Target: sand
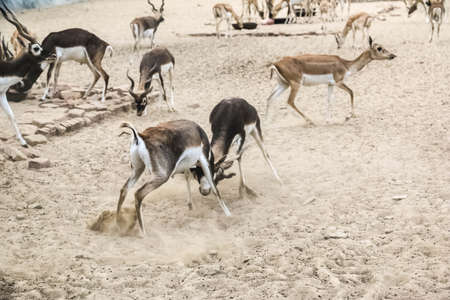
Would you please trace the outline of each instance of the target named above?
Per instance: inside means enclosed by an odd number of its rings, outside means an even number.
[[[163,121],[184,118],[196,121],[210,134],[208,117],[213,106],[225,97],[244,97],[263,114],[266,99],[275,85],[270,79],[267,64],[287,55],[306,53],[336,54],[349,59],[361,53],[349,44],[337,51],[333,35],[294,37],[255,37],[241,36],[218,40],[213,37],[188,37],[188,33],[213,33],[212,1],[169,1],[166,6],[166,19],[156,36],[156,44],[168,47],[176,58],[174,86],[177,113],[169,113],[165,106],[154,104],[147,116],[138,118],[133,112],[122,114],[34,148],[53,162],[50,169],[28,170],[25,162],[0,161],[0,299],[401,299],[450,299],[450,141],[449,128],[450,28],[446,21],[441,28],[441,41],[428,44],[429,24],[425,24],[422,10],[408,20],[402,2],[380,2],[352,5],[352,12],[375,12],[392,5],[399,8],[386,15],[386,21],[375,21],[370,31],[373,39],[398,56],[395,60],[374,62],[347,82],[355,93],[355,119],[344,121],[349,111],[348,95],[336,89],[332,122],[326,123],[326,86],[301,88],[296,104],[318,125],[310,128],[286,105],[287,93],[283,94],[272,107],[272,118],[262,124],[267,149],[284,183],[277,184],[255,144],[250,147],[243,159],[249,185],[260,194],[257,199],[238,199],[238,177],[221,183],[219,188],[233,215],[226,218],[213,196],[202,197],[192,182],[194,209],[189,211],[186,204],[186,188],[183,176],[176,177],[145,199],[144,217],[148,235],[140,237],[137,230],[119,234],[106,225],[102,233],[88,228],[104,211],[114,211],[121,187],[130,174],[128,136],[120,136],[120,121],[128,120],[141,130]],[[136,55],[131,52],[132,39],[128,24],[135,17],[150,12],[144,0],[112,0],[83,3],[20,14],[20,19],[42,39],[48,32],[79,26],[94,32],[114,46],[114,56],[104,60],[105,69],[111,74],[111,86],[127,85],[126,70],[137,76],[139,60],[148,47]],[[92,75],[86,67],[73,63],[64,63],[59,82],[81,86],[89,84]],[[261,27],[260,32],[323,32],[317,19],[313,24],[280,25]],[[11,104],[20,125],[32,117],[38,100]],[[6,118],[0,117],[0,131],[10,137],[13,132]],[[345,22],[339,21],[327,25],[327,31],[341,30]],[[9,34],[12,27],[1,21],[2,32]],[[125,202],[126,207],[133,207],[132,191]],[[232,0],[232,4],[240,11],[240,1]],[[138,185],[151,177],[147,173]]]

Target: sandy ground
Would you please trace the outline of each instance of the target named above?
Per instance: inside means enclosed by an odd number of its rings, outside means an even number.
[[[202,197],[193,183],[195,210],[187,210],[184,177],[175,178],[146,198],[144,213],[148,236],[96,233],[86,227],[104,211],[115,209],[121,187],[130,173],[128,161],[129,136],[118,137],[120,120],[129,120],[142,130],[161,121],[185,118],[198,122],[209,132],[208,115],[215,104],[225,97],[238,96],[246,99],[261,112],[276,81],[270,81],[266,64],[286,55],[305,53],[330,53],[353,59],[360,51],[348,47],[337,51],[333,35],[305,37],[238,37],[227,39],[187,37],[186,33],[213,32],[211,8],[213,1],[167,1],[166,19],[156,37],[156,42],[169,48],[176,58],[175,77],[176,113],[169,113],[164,106],[153,105],[148,116],[139,118],[133,113],[125,113],[67,136],[53,138],[48,144],[35,147],[53,162],[53,168],[37,171],[27,170],[26,163],[0,162],[0,299],[363,299],[450,299],[450,142],[449,129],[450,29],[447,22],[442,26],[441,41],[430,45],[428,41],[429,25],[425,24],[422,10],[408,20],[401,2],[385,2],[353,5],[352,12],[367,11],[374,12],[391,5],[402,7],[389,14],[386,21],[376,21],[370,31],[374,39],[398,56],[394,61],[373,62],[363,71],[349,80],[348,84],[355,92],[357,118],[343,122],[349,110],[349,96],[336,90],[332,124],[326,124],[326,86],[302,88],[296,104],[318,125],[310,128],[287,107],[285,94],[274,104],[272,120],[262,122],[266,146],[285,185],[278,186],[254,144],[243,158],[249,183],[260,195],[256,200],[238,199],[238,178],[224,182],[219,187],[233,214],[227,219],[213,197]],[[131,53],[132,40],[128,25],[131,19],[149,11],[144,1],[89,1],[91,2],[19,14],[19,18],[42,38],[51,31],[78,26],[92,31],[112,44],[116,53],[104,63],[114,86],[127,84],[125,73],[128,67],[136,77],[140,57]],[[90,70],[73,62],[62,66],[60,82],[87,86],[91,79]],[[291,32],[321,31],[319,22],[312,24],[283,25],[261,28],[260,31]],[[11,104],[20,124],[25,122],[20,115],[32,114],[37,100]],[[5,117],[0,119],[0,130],[8,135],[13,133]],[[342,29],[343,21],[327,25],[330,31]],[[1,20],[1,30],[9,34],[10,26]],[[396,195],[407,195],[401,201],[392,200]],[[131,192],[125,205],[133,206]],[[232,0],[238,11],[240,1]],[[328,238],[336,234],[341,238]]]

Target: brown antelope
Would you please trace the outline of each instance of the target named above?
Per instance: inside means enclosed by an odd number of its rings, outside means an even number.
[[[54,59],[34,38],[26,34],[22,25],[12,11],[8,8],[3,0],[2,0],[0,6],[0,12],[7,21],[15,26],[22,37],[29,41],[27,51],[24,51],[20,56],[8,61],[0,61],[0,103],[2,108],[10,120],[15,131],[16,135],[22,146],[27,147],[26,141],[24,140],[16,123],[14,115],[8,103],[8,100],[6,94],[9,88],[17,83],[21,83],[23,78],[36,66],[43,70],[49,62]]]
[[[436,25],[437,29],[437,39],[439,40],[440,27],[442,23],[443,16],[445,13],[445,9],[443,1],[436,1],[432,2],[428,1],[427,0],[426,5],[429,6],[428,11],[428,17],[430,21],[431,27],[430,39],[429,42],[431,43],[433,39],[434,30]]]
[[[288,104],[302,117],[310,124],[314,125],[312,121],[301,112],[295,105],[295,98],[299,90],[301,85],[307,86],[324,84],[328,85],[328,120],[332,119],[330,108],[334,85],[348,93],[350,97],[351,108],[351,112],[347,119],[355,116],[354,111],[354,99],[353,92],[344,82],[346,78],[360,71],[369,63],[374,60],[391,60],[397,56],[388,51],[382,46],[373,42],[371,37],[369,37],[369,48],[354,60],[346,60],[334,55],[310,55],[310,54],[292,57],[285,57],[271,65],[271,78],[274,71],[277,78],[278,84],[267,100],[266,118],[268,117],[269,107],[272,102],[284,91],[290,87],[291,88],[288,100]]]
[[[56,54],[56,61],[50,65],[47,75],[46,88],[41,100],[45,100],[49,94],[51,77],[54,69],[54,82],[51,97],[53,97],[57,90],[57,85],[61,64],[66,61],[75,61],[81,64],[87,64],[94,76],[93,82],[89,85],[84,94],[83,98],[86,98],[101,76],[104,81],[104,87],[102,93],[101,101],[104,102],[109,80],[109,76],[102,66],[102,61],[107,51],[111,57],[114,51],[109,44],[98,37],[94,34],[79,28],[72,28],[66,30],[50,33],[44,40],[42,44],[44,48],[48,51]]]
[[[264,9],[259,6],[258,0],[242,0],[242,9],[241,20],[244,20],[245,16],[247,19],[251,21],[255,16],[255,15],[259,15],[259,16],[262,20],[264,17]]]
[[[231,37],[232,23],[232,17],[236,21],[239,27],[239,28],[243,28],[243,24],[242,19],[238,16],[234,10],[231,5],[223,3],[219,3],[214,5],[212,9],[216,24],[216,30],[217,38],[220,38],[220,34],[219,27],[221,23],[225,20],[227,24],[227,32],[225,36]]]
[[[192,121],[184,120],[178,120],[158,124],[157,126],[148,128],[144,131],[140,133],[129,123],[122,123],[121,127],[129,128],[132,132],[132,139],[130,149],[130,158],[132,169],[132,174],[121,189],[117,209],[118,221],[122,205],[128,192],[139,179],[146,168],[152,177],[151,180],[143,184],[135,193],[135,204],[137,216],[141,231],[145,235],[145,230],[142,215],[142,202],[146,196],[168,181],[170,177],[176,174],[184,174],[186,179],[188,194],[188,207],[192,210],[192,200],[190,186],[190,181],[193,169],[200,168],[205,175],[205,180],[200,184],[211,187],[218,201],[226,216],[232,215],[221,197],[213,181],[208,160],[210,153],[210,147],[207,135],[201,127]]]
[[[374,19],[380,19],[379,17],[374,15],[370,15],[364,12],[361,12],[356,14],[349,17],[342,32],[343,33],[336,33],[335,37],[338,49],[340,49],[343,45],[349,32],[352,31],[353,42],[352,47],[355,48],[355,39],[357,31],[361,31],[362,35],[361,44],[364,45],[366,40],[366,35],[371,26]]]
[[[160,23],[164,21],[163,13],[164,9],[164,0],[162,0],[160,8],[158,9],[152,4],[150,0],[147,0],[152,9],[154,16],[149,16],[136,18],[130,22],[130,26],[132,33],[133,37],[135,41],[133,49],[134,51],[138,50],[138,46],[141,40],[146,38],[150,39],[150,48],[153,48],[154,40],[155,35]]]
[[[134,93],[134,81],[126,72],[131,84],[129,91],[130,95],[134,98],[138,116],[146,115],[148,100],[146,96],[151,90],[151,85],[153,78],[159,82],[160,90],[160,95],[162,95],[164,100],[167,104],[170,111],[175,111],[174,104],[173,77],[173,71],[175,63],[175,60],[172,54],[166,48],[162,48],[157,47],[144,55],[141,61],[140,68],[140,73],[139,86],[138,88],[141,92]],[[167,100],[163,77],[166,72],[169,76],[169,88],[171,92],[170,102]]]
[[[212,155],[210,159],[210,165],[213,166],[213,173],[214,183],[217,185],[221,180],[233,177],[235,173],[227,174],[223,173],[232,166],[235,159],[238,163],[240,176],[239,194],[242,199],[244,192],[251,197],[258,195],[246,184],[241,160],[246,148],[246,138],[250,136],[253,138],[261,151],[266,162],[269,166],[275,178],[281,183],[281,181],[264,146],[259,116],[255,108],[242,98],[231,98],[220,101],[213,109],[209,118],[211,125],[211,130],[213,135],[211,141],[211,147]],[[201,169],[197,168],[193,174],[201,184],[200,189],[201,194],[206,195],[210,193],[211,189]],[[229,152],[234,144],[237,147],[236,154],[230,156]]]

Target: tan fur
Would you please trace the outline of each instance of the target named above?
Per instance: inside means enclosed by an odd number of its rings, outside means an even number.
[[[431,27],[431,31],[430,38],[429,42],[431,43],[433,39],[433,36],[434,32],[436,26],[437,28],[437,39],[439,40],[440,27],[442,23],[443,15],[445,14],[445,10],[444,1],[442,0],[436,0],[431,2],[431,5],[428,10],[428,16]]]
[[[17,28],[13,33],[10,39],[11,44],[13,48],[15,58],[16,57],[17,57],[25,51],[26,51],[26,44],[27,46],[29,42],[18,33]],[[30,36],[36,39],[36,35],[35,35],[31,33]],[[28,29],[27,32],[29,33]]]
[[[232,31],[231,19],[228,14],[230,14],[241,28],[243,27],[242,19],[238,16],[234,10],[231,5],[223,3],[218,3],[213,6],[213,13],[216,23],[216,30],[217,38],[219,38],[220,37],[219,26],[221,22],[225,20],[227,23],[227,33],[228,37],[231,37],[231,29]]]
[[[360,13],[353,15],[349,17],[344,28],[342,32],[336,35],[336,40],[338,49],[342,47],[349,32],[352,31],[353,43],[352,47],[355,47],[355,38],[358,31],[362,31],[362,40],[363,44],[366,40],[366,35],[372,24],[373,19],[377,18],[377,16],[373,16],[368,14],[364,12],[360,12]]]

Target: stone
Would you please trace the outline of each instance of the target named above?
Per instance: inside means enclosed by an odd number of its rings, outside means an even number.
[[[30,208],[35,209],[43,209],[43,206],[41,204],[37,203],[31,203],[33,204],[29,205]]]
[[[23,136],[25,136],[34,135],[38,129],[38,127],[34,125],[28,124],[20,126],[20,131]]]
[[[104,113],[109,113],[111,112],[104,111],[101,111],[97,112],[89,112],[85,114],[85,117],[89,118],[92,122],[97,122],[101,120],[105,117],[106,114]]]
[[[0,147],[1,152],[3,152],[9,160],[16,161],[22,161],[27,159],[27,156],[21,151],[17,149],[6,145],[1,148]]]
[[[406,193],[405,195],[397,195],[392,197],[393,200],[398,201],[408,198],[407,197]]]
[[[27,217],[23,214],[19,214],[17,215],[16,216],[16,220],[20,220],[18,221],[23,220]]]
[[[329,227],[325,235],[325,239],[331,239],[329,238],[337,239],[348,238],[348,234],[344,231],[340,229],[338,229],[334,227]]]
[[[88,126],[92,124],[92,120],[86,117],[84,119],[86,127],[87,126]]]
[[[84,115],[85,111],[80,109],[74,108],[76,109],[70,109],[68,112],[69,117],[71,118],[75,118],[82,117]]]
[[[55,126],[56,130],[56,135],[60,135],[59,136],[64,134],[66,131],[67,130],[66,127],[65,127],[60,124],[59,124]]]
[[[5,134],[7,133],[1,132],[0,133],[0,140],[2,141],[6,141],[8,138],[9,137]]]
[[[31,169],[36,169],[49,168],[51,165],[50,160],[45,158],[37,158],[30,160],[28,163],[28,168]]]
[[[105,111],[107,110],[107,106],[104,104],[96,104],[95,107],[96,105],[96,110],[99,111]]]
[[[29,158],[35,158],[40,157],[39,151],[38,153],[36,150],[29,148],[25,148],[21,151]]]
[[[65,99],[80,99],[82,96],[82,92],[70,90],[65,90],[60,92],[62,98]]]
[[[74,118],[69,120],[68,120],[61,123],[61,125],[65,127],[67,131],[71,131],[76,130],[84,126],[85,124],[84,118]]]
[[[59,108],[59,105],[58,105],[51,103],[43,103],[45,104],[41,104],[40,107],[43,108],[47,108],[45,109],[52,108]]]
[[[34,134],[36,135],[32,135],[24,137],[24,138],[26,141],[30,146],[34,146],[39,144],[43,144],[47,143],[48,140],[47,139],[44,135],[40,134]]]
[[[97,107],[96,106],[92,104],[87,104],[87,103],[85,104],[77,105],[76,108],[83,110],[87,112],[93,111],[97,110]]]
[[[54,121],[51,119],[41,118],[37,118],[32,120],[32,124],[38,127],[43,127],[48,124],[54,124]]]

